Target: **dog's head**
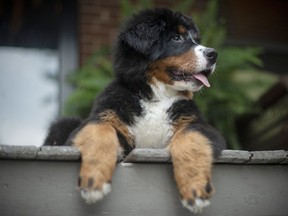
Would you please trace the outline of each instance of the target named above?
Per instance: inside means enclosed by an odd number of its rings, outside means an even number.
[[[175,13],[167,9],[157,9],[153,10],[145,10],[134,16],[127,24],[119,36],[119,40],[122,47],[125,47],[125,52],[129,52],[130,58],[125,61],[132,60],[136,56],[140,59],[144,59],[148,66],[145,69],[145,76],[150,84],[161,82],[174,89],[180,91],[190,91],[194,92],[200,90],[203,86],[210,87],[208,76],[214,71],[217,57],[217,52],[213,49],[200,45],[200,41],[199,32],[192,19],[177,12]],[[138,62],[134,63],[136,67]]]

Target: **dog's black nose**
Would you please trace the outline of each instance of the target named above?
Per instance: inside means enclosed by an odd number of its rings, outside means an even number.
[[[211,48],[207,48],[204,50],[204,54],[206,58],[211,62],[209,63],[213,63],[213,65],[216,61],[218,55],[215,49]]]

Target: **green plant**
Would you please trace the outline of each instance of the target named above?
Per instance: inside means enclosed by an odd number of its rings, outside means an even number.
[[[87,60],[83,66],[69,77],[68,80],[74,87],[75,85],[75,90],[67,100],[65,107],[65,115],[70,116],[80,116],[84,118],[87,117],[91,109],[94,100],[98,93],[102,91],[108,83],[110,83],[113,77],[112,66],[110,58],[110,48],[105,47],[98,50]]]
[[[210,79],[212,88],[204,90],[196,94],[195,99],[200,108],[207,120],[219,130],[220,130],[226,139],[229,147],[235,149],[240,148],[236,135],[235,122],[238,116],[244,113],[258,110],[254,105],[251,95],[247,91],[247,87],[250,86],[250,90],[254,91],[257,87],[255,79],[249,79],[245,81],[245,85],[236,78],[246,71],[253,71],[254,74],[258,75],[254,67],[263,65],[258,56],[261,51],[259,48],[230,46],[225,45],[226,37],[226,29],[224,24],[218,17],[218,5],[216,0],[211,0],[207,2],[206,10],[199,12],[193,10],[192,17],[199,27],[202,37],[202,44],[214,48],[218,51],[219,55],[216,72]],[[91,107],[95,97],[111,80],[113,76],[111,62],[109,58],[110,49],[99,49],[76,73],[71,76],[70,81],[76,87],[75,91],[67,101],[66,112],[69,115],[79,115],[85,117],[87,116]],[[195,2],[190,0],[185,0],[175,5],[175,9],[189,15]],[[121,0],[121,9],[123,16],[130,15],[136,5],[127,0]],[[152,7],[152,1],[147,1],[143,0],[138,2],[137,9]],[[262,88],[269,86],[272,81],[264,81]]]

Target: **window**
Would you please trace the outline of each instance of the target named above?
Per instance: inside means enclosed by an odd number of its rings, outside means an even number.
[[[62,114],[63,104],[69,94],[70,88],[66,82],[67,74],[71,73],[78,65],[76,33],[76,1],[59,0],[43,1],[24,0],[20,1],[0,0],[0,101],[1,105],[0,114],[0,143],[10,145],[41,145],[45,136],[50,123],[57,117]]]

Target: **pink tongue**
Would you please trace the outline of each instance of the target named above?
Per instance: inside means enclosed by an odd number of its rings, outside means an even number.
[[[196,73],[198,74],[193,74],[194,78],[202,82],[206,87],[210,87],[210,84],[206,76],[200,73]]]

